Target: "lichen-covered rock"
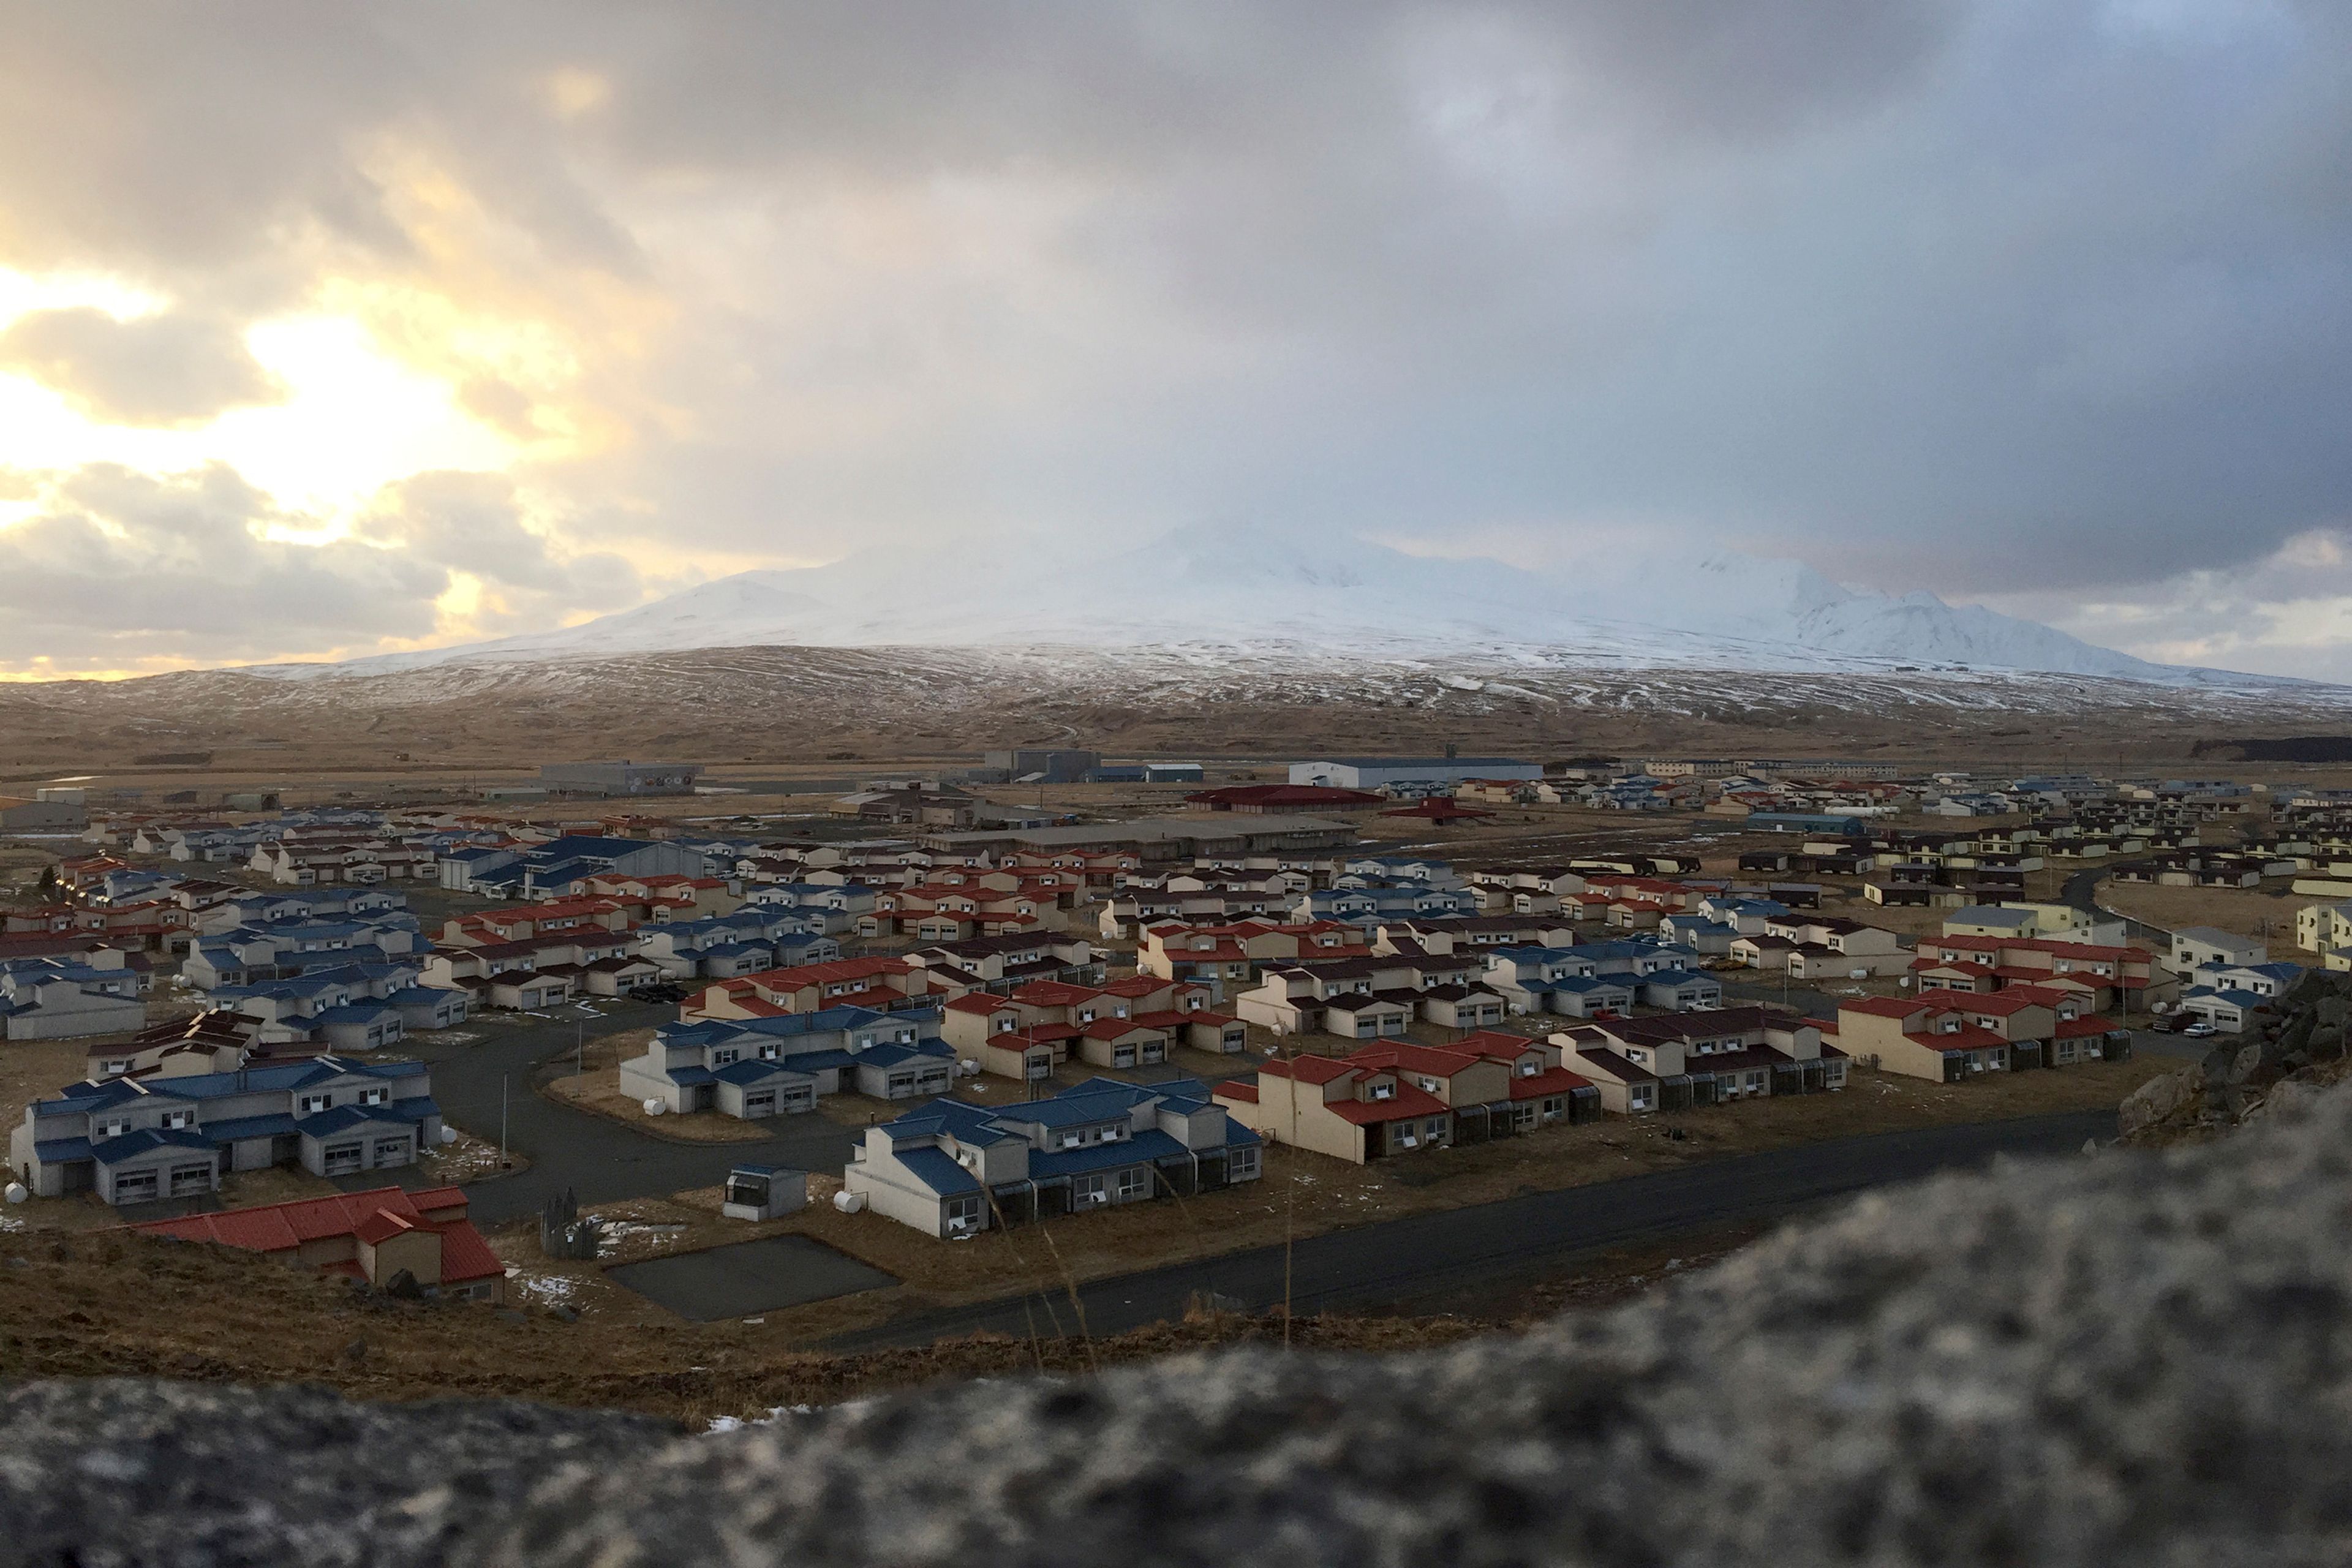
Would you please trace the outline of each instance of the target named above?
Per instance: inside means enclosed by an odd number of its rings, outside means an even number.
[[[0,1536],[22,1561],[89,1564],[428,1563],[615,1568],[678,1564],[1282,1564],[1551,1563],[2325,1564],[2352,1557],[2352,1093],[2334,1092],[2295,1117],[2196,1148],[2022,1164],[1876,1194],[1620,1309],[1435,1352],[1388,1359],[1223,1352],[1067,1382],[1000,1381],[888,1398],[720,1437],[660,1438],[639,1421],[501,1407],[362,1410],[294,1389],[230,1395],[136,1384],[17,1390],[0,1425]]]

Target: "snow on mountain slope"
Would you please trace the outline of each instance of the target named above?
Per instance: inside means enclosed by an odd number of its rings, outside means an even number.
[[[375,674],[454,663],[507,662],[736,647],[948,647],[1195,650],[1203,658],[1302,655],[1406,658],[1476,654],[1547,666],[1655,667],[1772,671],[1961,667],[2039,671],[2172,684],[2279,685],[2283,680],[2153,665],[2040,625],[1916,593],[1898,598],[1845,589],[1800,563],[1720,556],[1679,560],[1647,555],[1631,565],[1545,572],[1486,559],[1423,558],[1351,538],[1309,543],[1226,527],[1185,531],[1139,547],[1074,558],[1058,551],[1030,551],[982,561],[870,551],[821,567],[747,572],[561,630],[333,665],[257,666],[252,673],[291,677]]]

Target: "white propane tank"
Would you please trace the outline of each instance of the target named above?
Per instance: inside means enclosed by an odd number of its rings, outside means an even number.
[[[5,1189],[5,1197],[7,1204],[17,1205],[25,1203],[30,1195],[26,1186],[20,1183],[11,1181]]]
[[[439,1142],[445,1146],[456,1144],[459,1136],[457,1130],[445,1124],[440,1131]]]
[[[960,1062],[960,1070],[962,1076],[970,1077],[978,1076],[982,1070],[982,1066],[976,1059],[965,1058]]]
[[[667,1109],[665,1101],[657,1098],[648,1098],[642,1102],[644,1112],[649,1116],[660,1116]]]
[[[866,1194],[843,1190],[835,1194],[833,1203],[837,1211],[845,1214],[854,1214],[861,1212],[866,1208]]]

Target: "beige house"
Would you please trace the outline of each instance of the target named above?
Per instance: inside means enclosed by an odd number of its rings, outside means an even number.
[[[1825,1042],[1820,1027],[1784,1009],[1753,1006],[1685,1013],[1657,1017],[1598,1021],[1555,1034],[1550,1038],[1563,1049],[1563,1067],[1587,1079],[1600,1090],[1602,1107],[1620,1114],[1633,1115],[1781,1094],[1839,1090],[1847,1081],[1847,1053]]]
[[[1851,1058],[1874,1062],[1880,1069],[1943,1083],[1961,1083],[1987,1073],[2008,1070],[2012,1061],[2011,1041],[1960,1015],[1941,1010],[1933,998],[1864,998],[1843,1003],[1839,1009],[1836,1045]],[[1982,996],[1962,996],[1968,1003],[1990,1000]]]
[[[1314,1056],[1268,1061],[1260,1068],[1255,1082],[1228,1081],[1213,1087],[1213,1097],[1234,1120],[1270,1142],[1283,1143],[1357,1163],[1448,1144],[1453,1141],[1454,1113],[1443,1100],[1408,1081],[1394,1065],[1363,1065]]]

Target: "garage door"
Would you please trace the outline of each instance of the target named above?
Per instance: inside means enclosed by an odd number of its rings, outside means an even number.
[[[215,1165],[209,1163],[174,1165],[170,1171],[169,1190],[173,1197],[209,1192],[214,1184]]]
[[[379,1166],[405,1163],[412,1158],[412,1142],[405,1138],[378,1140],[374,1147],[374,1163]]]
[[[133,1203],[152,1200],[157,1195],[159,1181],[156,1170],[120,1173],[113,1180],[113,1201],[118,1204]]]
[[[362,1164],[362,1146],[359,1143],[352,1143],[328,1147],[323,1152],[323,1169],[325,1173],[331,1175],[352,1173],[360,1170]]]
[[[744,1099],[745,1115],[750,1116],[773,1114],[776,1104],[776,1092],[772,1089],[747,1094]]]

